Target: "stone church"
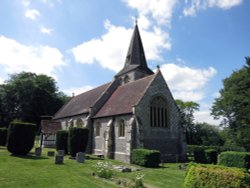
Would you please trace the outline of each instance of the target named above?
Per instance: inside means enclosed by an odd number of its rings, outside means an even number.
[[[126,57],[124,66],[121,71],[117,73],[112,81],[79,95],[75,96],[54,115],[53,119],[60,122],[63,129],[67,129],[74,126],[81,127],[87,127],[90,131],[88,147],[86,152],[98,155],[104,155],[105,157],[119,160],[130,163],[131,155],[131,151],[136,148],[143,148],[160,150],[162,160],[170,161],[185,160],[185,149],[186,145],[182,127],[180,123],[180,115],[179,110],[165,80],[159,68],[155,73],[148,67],[138,27],[136,23]]]

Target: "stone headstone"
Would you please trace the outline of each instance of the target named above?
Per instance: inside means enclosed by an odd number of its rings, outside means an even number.
[[[53,151],[48,151],[47,156],[55,156],[55,152]]]
[[[63,155],[64,156],[65,155],[65,151],[63,150],[58,150],[57,153],[59,155]]]
[[[63,164],[64,156],[62,155],[58,155],[58,153],[55,157],[55,164]]]
[[[81,152],[77,152],[79,153],[76,153],[76,162],[81,163],[83,163],[85,160],[85,153]]]
[[[40,147],[36,148],[35,149],[35,155],[37,156],[41,156],[42,150],[42,148]]]

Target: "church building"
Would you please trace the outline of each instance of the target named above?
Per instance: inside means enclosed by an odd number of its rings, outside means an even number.
[[[90,131],[87,153],[99,155],[103,155],[107,158],[115,159],[130,163],[132,150],[138,148],[154,149],[160,151],[162,160],[168,161],[185,160],[185,152],[186,144],[179,110],[165,80],[159,68],[155,73],[148,67],[138,27],[136,23],[126,57],[124,66],[121,71],[117,73],[112,81],[91,90],[75,96],[54,115],[53,119],[60,122],[63,129],[67,129],[70,127],[87,127]]]

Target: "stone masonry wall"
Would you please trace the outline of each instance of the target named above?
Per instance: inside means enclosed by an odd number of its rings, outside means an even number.
[[[154,80],[153,80],[144,96],[136,108],[135,114],[139,118],[143,128],[143,142],[144,148],[152,149],[156,149],[161,152],[161,156],[163,160],[171,161],[175,161],[179,158],[183,158],[183,151],[180,151],[185,147],[180,147],[185,144],[180,136],[179,131],[181,130],[180,121],[180,115],[177,107],[168,87],[161,73],[158,72]],[[158,96],[161,96],[167,102],[168,120],[168,127],[151,127],[150,122],[150,105],[153,98]]]

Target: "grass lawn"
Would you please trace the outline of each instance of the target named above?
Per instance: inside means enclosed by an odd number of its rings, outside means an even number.
[[[91,175],[94,170],[93,165],[102,160],[92,157],[84,163],[76,163],[76,161],[69,159],[69,156],[65,156],[63,165],[54,165],[54,157],[47,157],[46,155],[47,151],[53,151],[53,149],[44,149],[43,152],[42,157],[36,157],[32,155],[25,157],[19,157],[10,155],[6,148],[0,146],[0,187],[9,188],[47,188],[54,187],[65,188],[69,188],[73,187],[78,188],[82,187],[86,188],[109,187],[109,188],[116,187],[121,187],[111,181],[102,179]],[[145,174],[143,183],[149,188],[155,187],[174,188],[181,188],[184,181],[185,171],[178,169],[178,164],[165,164],[164,167],[158,168],[144,168],[139,172]],[[132,180],[138,172],[127,173],[115,172],[114,178],[117,179],[128,180]],[[130,165],[113,160],[108,160],[113,164],[128,166]]]

